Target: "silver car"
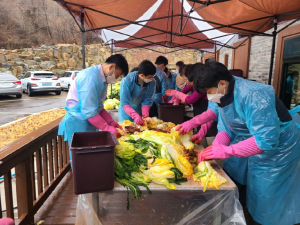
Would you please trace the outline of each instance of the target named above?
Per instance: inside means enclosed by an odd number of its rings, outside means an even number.
[[[14,76],[12,74],[0,73],[0,95],[16,95],[17,98],[21,98],[22,96],[22,94],[21,81],[19,80]]]
[[[25,93],[26,90],[29,97],[33,96],[34,92],[55,92],[57,96],[61,94],[61,88],[59,79],[52,72],[48,71],[29,71],[31,72],[26,72],[26,73],[23,79],[21,80],[22,84],[22,88]]]

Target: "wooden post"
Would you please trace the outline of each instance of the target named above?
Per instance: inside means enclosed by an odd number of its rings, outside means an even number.
[[[33,203],[32,198],[33,200],[32,191],[32,183],[31,178],[30,163],[30,159],[29,157],[15,167],[16,175],[16,185],[17,199],[18,211],[18,215],[19,219],[23,214],[26,214],[32,211],[33,207]],[[33,217],[32,220],[31,222],[33,223]]]
[[[58,153],[59,163],[60,173],[63,169],[63,163],[62,148],[62,137],[60,136],[58,136]]]
[[[50,183],[52,182],[54,178],[53,169],[53,154],[52,141],[51,141],[47,143],[48,152],[49,168],[49,177]]]
[[[44,186],[44,190],[47,188],[49,183],[48,182],[48,170],[47,149],[45,145],[43,147],[42,145],[43,163],[43,182],[44,180],[43,184],[44,182],[43,188]]]
[[[224,64],[228,69],[228,54],[225,54],[224,57]]]
[[[58,155],[57,142],[57,138],[53,139],[53,150],[54,154],[53,152],[54,156],[54,177],[57,177],[55,176],[59,173],[58,164]]]
[[[36,199],[36,191],[35,182],[35,178],[34,163],[34,155],[33,153],[30,157],[30,165],[31,169],[30,167],[31,172],[32,188],[33,201],[37,200]]]
[[[14,218],[13,203],[12,191],[11,176],[11,171],[10,171],[5,174],[4,175],[4,184],[5,192],[6,210],[6,216],[10,218]]]
[[[42,167],[41,154],[41,150],[39,149],[36,153],[36,161],[37,177],[37,193],[38,197],[43,191],[42,178]]]

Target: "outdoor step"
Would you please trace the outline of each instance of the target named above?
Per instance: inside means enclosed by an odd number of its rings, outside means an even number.
[[[51,217],[53,218],[46,218],[42,224],[43,225],[48,225],[52,224],[59,225],[70,225],[70,224],[74,225],[76,221],[76,218],[74,217],[67,217],[57,218]]]
[[[51,211],[47,214],[47,218],[53,217],[57,218],[55,217],[76,217],[76,210],[49,210]]]
[[[62,210],[75,209],[77,208],[77,203],[63,203],[57,202],[59,203],[55,203],[52,208],[53,209],[58,209]]]

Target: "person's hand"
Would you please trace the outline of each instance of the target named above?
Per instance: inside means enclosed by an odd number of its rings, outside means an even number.
[[[109,125],[115,127],[113,128],[118,128],[122,129],[122,128],[117,122],[113,121],[112,122],[111,121]]]
[[[177,131],[181,134],[185,134],[190,132],[194,127],[192,125],[189,121],[187,121],[179,125],[176,129],[176,131]]]
[[[201,142],[204,137],[198,132],[195,136],[194,134],[191,140],[191,141],[196,143],[197,144]]]
[[[106,131],[112,132],[111,133],[116,135],[117,138],[121,137],[121,135],[117,129],[112,126],[107,126],[105,130]]]
[[[142,108],[142,117],[145,118],[149,117],[150,106],[146,105],[143,105]]]
[[[168,96],[162,96],[162,99],[163,103],[168,103]]]
[[[165,95],[168,96],[175,96],[175,95],[177,91],[175,90],[169,89],[165,91]]]
[[[117,130],[114,132],[112,133],[116,135],[115,136],[117,137],[117,139],[121,137],[122,136],[118,130]]]
[[[223,159],[232,157],[233,155],[231,151],[232,151],[230,147],[231,146],[217,145],[213,145],[208,147],[199,153],[198,158],[198,163],[201,163],[199,162],[204,161],[212,159]]]
[[[135,113],[132,117],[137,125],[142,125],[140,126],[144,125],[144,122],[141,116],[137,113]]]
[[[174,95],[172,98],[168,103],[174,103],[176,101],[176,97]]]

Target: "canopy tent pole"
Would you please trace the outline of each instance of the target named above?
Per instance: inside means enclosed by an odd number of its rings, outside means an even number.
[[[271,85],[272,78],[273,68],[274,60],[275,48],[277,31],[277,17],[276,15],[273,21],[274,23],[274,31],[272,32],[273,36],[273,40],[271,54],[271,59],[270,63],[269,76],[268,85]]]
[[[215,41],[214,55],[215,57],[215,63],[217,60],[217,56],[216,58],[217,50],[217,46]]]
[[[85,69],[85,48],[84,35],[85,31],[84,26],[84,12],[85,12],[84,8],[82,8],[81,13],[81,26],[82,42],[82,55],[83,65],[83,69]]]
[[[111,55],[113,55],[113,38],[111,41]],[[111,85],[111,100],[112,98],[112,83]]]

